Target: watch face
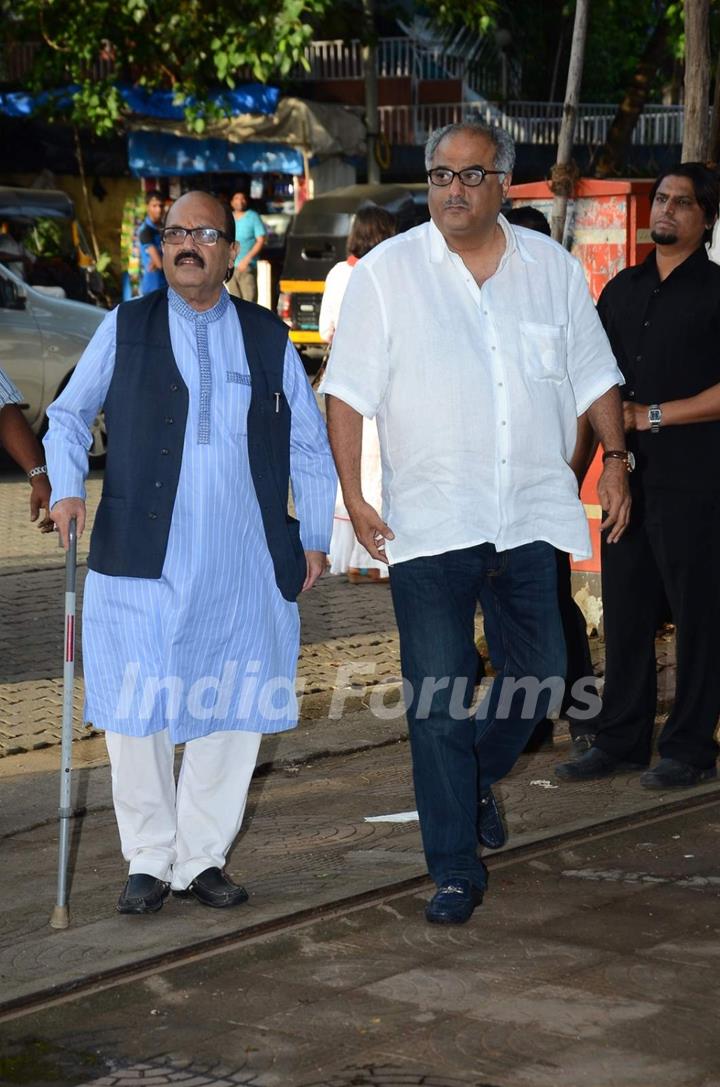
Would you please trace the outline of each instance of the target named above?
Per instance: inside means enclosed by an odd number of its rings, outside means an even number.
[[[650,408],[648,412],[648,419],[651,424],[657,424],[661,423],[662,419],[662,412],[660,408]]]

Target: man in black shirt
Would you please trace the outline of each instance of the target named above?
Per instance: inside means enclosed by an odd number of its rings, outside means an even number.
[[[630,527],[618,543],[602,547],[603,597],[606,645],[605,689],[593,747],[578,759],[555,768],[562,781],[588,780],[649,765],[656,704],[656,666],[654,641],[665,591],[676,626],[677,679],[675,704],[659,739],[660,763],[640,776],[642,786],[656,789],[689,786],[716,776],[717,745],[714,736],[720,710],[720,267],[709,261],[705,245],[717,215],[720,193],[717,176],[700,163],[687,163],[671,168],[657,180],[651,193],[650,232],[656,248],[641,265],[620,272],[604,289],[597,308],[626,381],[623,394],[628,447],[637,461],[630,480],[633,503]]]

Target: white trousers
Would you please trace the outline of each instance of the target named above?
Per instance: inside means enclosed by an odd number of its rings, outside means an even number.
[[[239,730],[214,732],[186,743],[177,785],[174,778],[174,746],[166,729],[144,737],[133,737],[106,730],[105,737],[111,765],[113,799],[123,855],[129,863],[129,874],[144,873],[171,883],[173,889],[184,890],[200,872],[210,867],[223,868],[227,854],[240,829],[262,734]]]

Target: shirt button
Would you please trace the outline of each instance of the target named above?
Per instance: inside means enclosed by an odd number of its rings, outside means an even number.
[[[157,488],[161,488],[163,485],[164,484],[160,481],[155,481],[155,487]]]
[[[152,520],[153,520],[157,519],[157,515],[158,516],[156,512],[149,512],[148,514],[148,518]]]
[[[169,450],[170,449],[164,448],[160,451],[163,456],[169,455]]]
[[[483,315],[488,316],[488,312],[487,310],[483,310]]]
[[[652,293],[654,295],[658,295],[660,292],[660,288],[658,287],[654,289]]]
[[[643,356],[640,354],[635,356],[635,360],[636,362],[640,362],[642,360]]]
[[[494,345],[492,345],[491,350],[494,351],[496,350],[496,346]]]
[[[502,427],[503,426],[507,425],[505,420],[502,420],[501,423]]]
[[[174,423],[174,419],[170,416],[166,416],[164,420],[166,424],[170,425]]]
[[[501,463],[504,464],[506,464],[506,459],[502,459]]]
[[[174,392],[178,391],[179,387],[177,383],[172,383],[170,386],[170,390]]]
[[[504,383],[502,382],[498,382],[498,387],[501,387],[501,389],[504,385]]]
[[[643,325],[643,327],[647,327],[650,325],[650,321],[648,320],[646,320]]]

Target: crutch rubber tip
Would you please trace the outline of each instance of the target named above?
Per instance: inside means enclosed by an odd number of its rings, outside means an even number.
[[[69,915],[69,910],[68,906],[62,906],[56,905],[53,909],[49,924],[53,929],[66,929],[69,925],[70,920]]]

